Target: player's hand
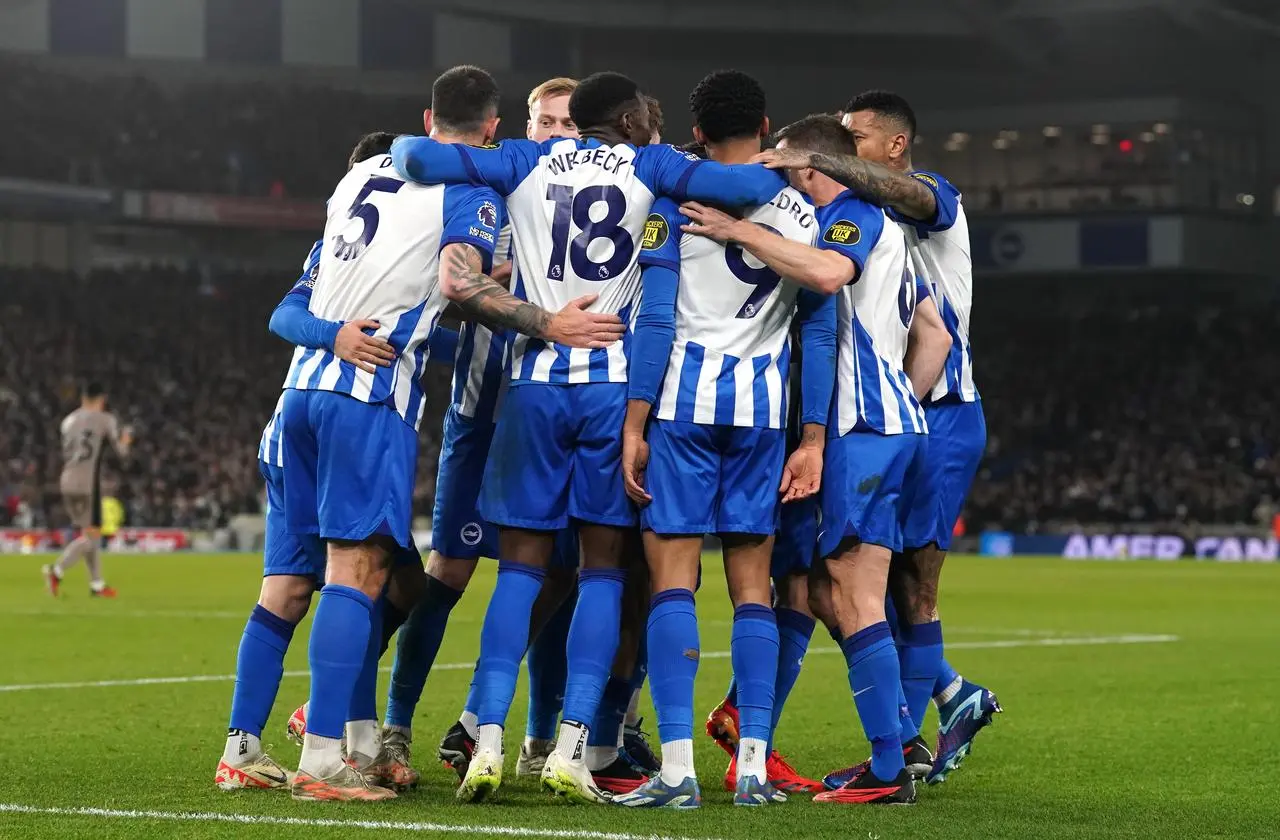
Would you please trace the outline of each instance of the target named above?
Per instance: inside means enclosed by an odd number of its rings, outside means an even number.
[[[652,501],[652,497],[644,490],[645,474],[649,457],[649,446],[643,435],[632,432],[623,432],[622,467],[625,491],[628,496],[637,506],[644,507]]]
[[[135,439],[132,427],[130,426],[126,426],[121,429],[119,436],[119,440],[122,447],[126,449],[131,447]]]
[[[379,328],[379,322],[372,320],[360,320],[345,323],[339,330],[334,342],[334,353],[341,359],[351,363],[367,373],[375,373],[377,367],[389,367],[396,358],[394,348],[382,337],[366,334],[364,330],[375,330]]]
[[[553,342],[571,347],[594,349],[604,348],[621,339],[625,332],[625,326],[616,314],[593,313],[585,310],[599,298],[597,294],[589,294],[573,300],[552,317],[543,337]]]
[[[696,202],[690,201],[681,205],[681,212],[691,220],[690,224],[681,225],[681,231],[705,237],[723,243],[733,240],[742,221],[718,209]]]
[[[782,495],[782,503],[788,503],[811,497],[820,490],[823,465],[823,450],[820,446],[802,445],[794,451],[785,464],[779,491]]]
[[[751,159],[750,163],[760,163],[771,169],[800,169],[809,168],[812,164],[812,154],[806,150],[789,148],[783,149],[776,148],[759,152]]]

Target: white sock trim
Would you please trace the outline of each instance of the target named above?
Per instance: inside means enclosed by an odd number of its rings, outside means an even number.
[[[680,739],[661,744],[662,756],[662,766],[660,776],[664,783],[672,786],[680,784],[686,778],[697,778],[694,767],[693,744],[692,739]]]
[[[229,765],[235,767],[243,766],[258,758],[262,752],[260,737],[242,731],[238,731],[228,735],[224,749],[222,760]]]
[[[766,763],[768,755],[767,744],[765,740],[754,738],[743,738],[739,740],[737,770],[739,780],[748,776],[753,776],[762,784],[766,779]]]
[[[963,685],[963,678],[958,674],[953,680],[944,690],[934,697],[935,704],[940,707],[955,697],[959,692]]]
[[[570,722],[562,722],[556,744],[556,753],[562,758],[569,761],[585,761],[589,729],[586,725]]]
[[[459,717],[458,721],[462,726],[471,739],[478,739],[478,718],[476,714],[472,712],[464,710]]]
[[[503,749],[503,726],[496,724],[486,724],[478,727],[476,751],[479,752],[484,750],[496,752],[502,755]]]

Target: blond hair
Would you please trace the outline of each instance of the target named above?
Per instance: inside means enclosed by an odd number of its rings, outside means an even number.
[[[530,93],[527,100],[527,105],[530,109],[543,98],[566,95],[571,95],[576,89],[578,84],[577,80],[566,77],[556,77],[543,82],[534,88]]]

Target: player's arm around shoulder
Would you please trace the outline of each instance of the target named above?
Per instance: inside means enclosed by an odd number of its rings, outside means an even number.
[[[859,197],[882,208],[891,209],[905,221],[929,225],[937,222],[939,214],[939,179],[935,176],[928,178],[918,177],[930,173],[905,173],[856,156],[823,154],[800,149],[784,148],[764,151],[754,159],[772,168],[798,169],[812,168],[831,178],[851,190]]]
[[[587,295],[571,301],[556,314],[516,297],[502,284],[485,274],[480,250],[472,244],[455,242],[445,245],[441,252],[439,281],[444,296],[459,306],[467,317],[479,321],[496,330],[510,329],[534,337],[570,347],[597,349],[606,347],[622,338],[626,329],[617,315],[587,312],[587,308],[595,301],[597,295]]]
[[[441,143],[430,138],[402,135],[393,142],[390,154],[397,174],[406,180],[422,184],[467,184],[490,187],[505,195],[510,194],[536,165],[540,151],[539,144],[525,140],[509,140],[483,147]]]
[[[710,238],[722,243],[734,242],[751,253],[781,276],[801,287],[825,294],[833,294],[856,277],[858,267],[839,252],[816,248],[809,244],[784,237],[751,221],[735,218],[720,210],[697,202],[687,202],[680,207],[691,223],[681,226],[684,232]]]

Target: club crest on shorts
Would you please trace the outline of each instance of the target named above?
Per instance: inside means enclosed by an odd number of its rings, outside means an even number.
[[[460,537],[463,543],[469,547],[474,547],[480,543],[483,535],[482,527],[477,522],[467,522],[460,530]]]

